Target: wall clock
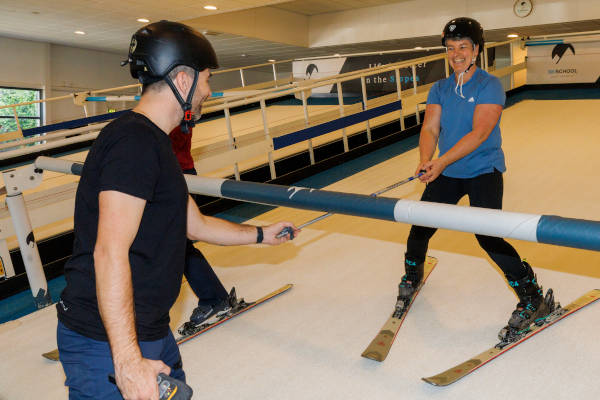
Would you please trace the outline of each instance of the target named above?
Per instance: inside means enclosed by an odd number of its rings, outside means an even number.
[[[531,13],[533,9],[533,5],[531,0],[516,0],[513,6],[513,11],[515,15],[522,18],[526,17]]]

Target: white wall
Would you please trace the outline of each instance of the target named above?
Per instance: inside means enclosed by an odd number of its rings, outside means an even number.
[[[120,67],[120,62],[125,59],[127,55],[122,55],[92,50],[64,46],[52,45],[50,61],[51,79],[51,93],[47,93],[47,97],[56,97],[92,89],[104,89],[138,83],[129,75],[129,67]],[[51,110],[49,114],[48,122],[66,120],[85,117],[81,106],[75,106],[72,101],[61,101],[50,104]],[[106,112],[107,103],[88,103],[88,115],[93,115]]]
[[[600,18],[600,0],[534,0],[534,11],[528,17],[522,18],[516,17],[513,13],[514,0],[413,0],[398,3],[313,16],[309,20],[309,39],[310,47],[314,47],[425,36],[439,35],[446,22],[454,17],[465,16],[477,19],[485,29],[495,29],[513,26],[522,26],[594,19]]]
[[[47,60],[50,44],[37,42],[5,38],[0,38],[0,85],[18,87],[30,87],[40,89],[45,87],[47,76],[47,69],[48,65]]]
[[[45,98],[62,96],[75,92],[133,84],[137,82],[131,78],[127,67],[120,67],[120,61],[124,59],[125,55],[31,41],[0,37],[0,86],[25,87],[44,89]],[[82,107],[74,105],[70,99],[48,103],[45,111],[46,123],[50,123],[84,117]],[[92,104],[90,108],[92,112],[103,105]]]

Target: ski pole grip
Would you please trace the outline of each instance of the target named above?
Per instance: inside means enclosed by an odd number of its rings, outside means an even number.
[[[159,392],[159,400],[191,400],[193,393],[193,389],[184,382],[169,376],[161,372],[157,377],[157,381]],[[111,383],[116,384],[116,380],[113,374],[109,374],[108,379]]]
[[[290,240],[292,240],[294,239],[294,235],[293,230],[291,227],[284,227],[276,236],[277,239],[284,237],[288,235],[290,235]]]

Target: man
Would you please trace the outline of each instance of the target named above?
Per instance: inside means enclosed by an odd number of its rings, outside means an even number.
[[[145,26],[132,36],[128,61],[132,75],[144,85],[139,105],[105,127],[92,146],[85,162],[76,196],[75,219],[75,237],[73,255],[65,267],[66,287],[57,306],[59,322],[57,330],[58,347],[71,399],[137,399],[158,399],[157,376],[160,372],[185,380],[178,348],[169,327],[169,311],[179,293],[184,265],[186,238],[224,245],[234,245],[255,243],[280,244],[290,239],[274,237],[285,227],[295,228],[291,223],[281,222],[263,228],[237,224],[202,215],[188,193],[183,175],[172,150],[168,134],[177,124],[188,130],[200,114],[202,102],[210,95],[209,69],[218,67],[215,51],[203,35],[182,24],[163,21]],[[118,389],[107,380],[108,373],[114,373]]]
[[[475,62],[484,45],[483,30],[478,22],[470,18],[457,18],[447,22],[442,35],[442,43],[447,49],[448,61],[454,72],[451,76],[435,83],[429,93],[425,116],[419,139],[420,162],[415,172],[425,171],[418,179],[428,184],[420,200],[450,204],[456,204],[464,195],[468,195],[471,206],[498,209],[502,208],[503,184],[502,174],[506,169],[504,155],[501,146],[500,119],[506,96],[499,79],[476,67]],[[521,259],[516,250],[504,239],[480,235],[476,235],[479,244],[502,270],[520,300],[508,323],[501,333],[508,334],[526,329],[539,318],[545,317],[551,310],[551,305],[544,302],[543,293],[529,264]],[[423,277],[423,265],[429,241],[437,229],[418,226],[413,226],[410,231],[405,258],[405,274],[399,286],[399,300],[405,303],[411,298]],[[439,145],[439,158],[433,159],[437,145]]]

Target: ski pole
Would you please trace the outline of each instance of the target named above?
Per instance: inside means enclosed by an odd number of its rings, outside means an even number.
[[[396,188],[413,180],[423,175],[424,171],[420,171],[418,174],[388,186],[376,192],[370,194],[371,197],[376,197],[384,193]],[[298,229],[301,229],[326,218],[334,214],[334,213],[329,212],[322,215],[311,220],[306,222],[298,227]],[[294,238],[293,231],[290,227],[286,227],[276,235],[276,238],[281,238],[289,234],[290,236],[290,240]]]

